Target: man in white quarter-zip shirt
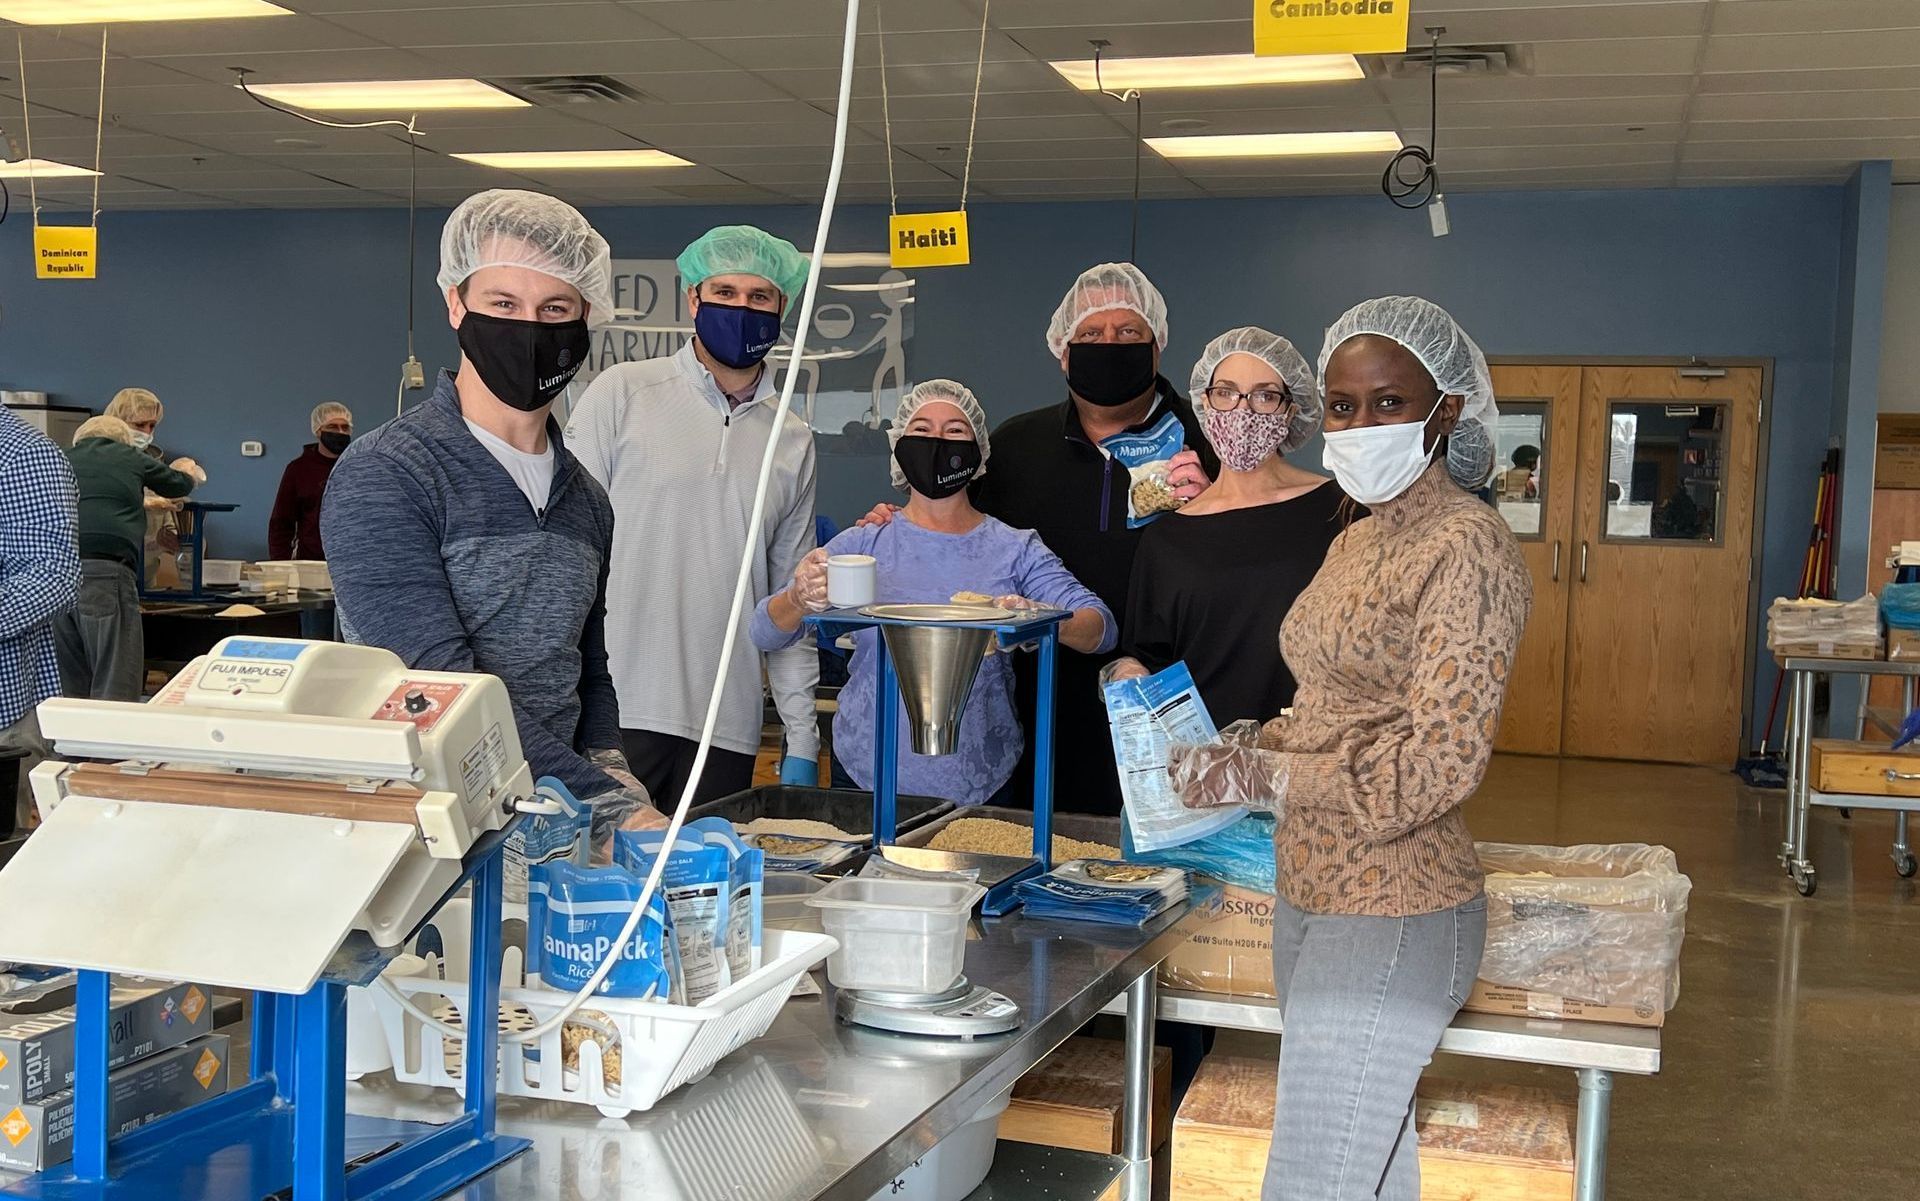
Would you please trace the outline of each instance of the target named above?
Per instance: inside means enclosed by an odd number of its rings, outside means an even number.
[[[713,746],[695,793],[700,802],[750,788],[762,727],[761,659],[744,632],[754,606],[789,579],[801,558],[814,549],[815,451],[809,426],[791,413],[776,433],[774,372],[764,362],[779,337],[782,318],[805,285],[809,262],[792,244],[751,226],[716,227],[688,246],[676,261],[694,326],[694,337],[672,356],[614,366],[592,382],[569,418],[566,444],[609,493],[616,516],[608,593],[607,638],[628,764],[663,809],[671,811],[687,784],[714,682],[761,462],[770,436],[779,438],[761,536],[753,551],[751,587],[724,690]],[[811,639],[766,656],[766,675],[786,731],[782,783],[816,785],[819,741],[815,713],[818,657]]]

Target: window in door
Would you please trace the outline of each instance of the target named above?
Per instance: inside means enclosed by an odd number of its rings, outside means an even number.
[[[1519,540],[1534,541],[1542,539],[1542,502],[1547,494],[1548,446],[1547,402],[1543,400],[1512,401],[1502,397],[1496,428],[1496,461],[1501,465],[1493,480],[1494,498],[1501,514]]]
[[[1725,404],[1648,401],[1614,401],[1609,405],[1610,442],[1605,490],[1605,541],[1719,544],[1722,534],[1727,421]]]

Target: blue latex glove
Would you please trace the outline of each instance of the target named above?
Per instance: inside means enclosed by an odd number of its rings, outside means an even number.
[[[820,782],[817,762],[787,755],[782,761],[780,769],[780,782],[784,786],[818,787]]]

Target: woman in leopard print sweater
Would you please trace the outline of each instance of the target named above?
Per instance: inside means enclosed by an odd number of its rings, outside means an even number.
[[[1346,491],[1372,510],[1343,533],[1281,627],[1282,653],[1299,683],[1292,714],[1261,729],[1258,749],[1224,746],[1182,756],[1174,772],[1190,805],[1246,798],[1278,812],[1274,954],[1284,1026],[1275,1125],[1262,1201],[1416,1200],[1419,1188],[1412,1103],[1417,1079],[1476,978],[1485,935],[1483,879],[1460,807],[1478,786],[1490,756],[1511,665],[1531,603],[1531,581],[1515,541],[1496,511],[1465,489],[1483,486],[1491,469],[1492,393],[1484,357],[1448,314],[1425,300],[1389,298],[1360,305],[1334,325],[1321,359],[1328,465]]]

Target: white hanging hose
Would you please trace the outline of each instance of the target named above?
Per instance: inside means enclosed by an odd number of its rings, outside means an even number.
[[[763,523],[765,504],[779,443],[779,432],[789,413],[811,321],[844,160],[858,30],[859,0],[848,0],[833,149],[828,179],[811,255],[811,266],[788,359],[785,380],[760,468],[747,535],[712,693],[689,778],[633,910],[615,943],[589,980],[558,1013],[528,1030],[499,1033],[503,1041],[531,1043],[563,1025],[598,990],[633,938],[658,887],[668,855],[683,826],[711,748],[733,652],[736,645]],[[383,975],[377,982],[407,1013],[449,1038],[465,1040],[470,1030],[447,1024],[418,1007]],[[485,1033],[488,1023],[470,1018],[467,1026]]]

